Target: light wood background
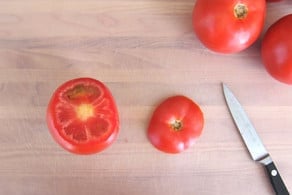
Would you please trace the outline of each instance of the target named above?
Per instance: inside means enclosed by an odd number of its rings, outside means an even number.
[[[243,195],[274,194],[262,167],[252,161],[233,123],[224,101],[221,86],[222,82],[226,83],[238,97],[254,124],[265,145],[275,161],[288,188],[292,191],[292,87],[275,81],[265,70],[260,59],[260,40],[243,52],[231,55],[222,55],[211,52],[203,47],[193,33],[191,19],[194,0],[25,0],[0,0],[0,195],[78,195],[82,194],[153,195],[176,195],[185,194],[208,195]],[[116,142],[104,152],[88,156],[73,155],[65,151],[56,144],[49,133],[45,121],[46,107],[51,95],[58,85],[75,77],[92,77],[102,81],[110,88],[118,105],[121,122],[120,134]],[[155,149],[147,140],[146,131],[149,119],[156,105],[167,96],[182,94],[191,98],[199,104],[204,112],[205,122],[204,132],[193,148],[177,155],[165,154]],[[269,4],[265,29],[282,16],[292,12],[292,2],[288,0],[280,3]]]

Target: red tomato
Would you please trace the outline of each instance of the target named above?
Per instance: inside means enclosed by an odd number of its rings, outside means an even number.
[[[221,53],[233,53],[241,51],[247,48],[255,42],[259,36],[263,28],[264,24],[266,8],[266,4],[265,0],[197,0],[193,12],[193,24],[195,33],[200,41],[209,49]]]
[[[277,21],[271,26],[269,28],[265,34],[262,42],[261,55],[263,63],[266,69],[270,74],[272,76],[276,79],[284,83],[292,84],[292,41],[291,37],[292,33],[292,14],[283,17]]]
[[[72,153],[83,154],[89,154],[99,152],[103,150],[111,144],[116,138],[118,133],[119,121],[118,112],[113,97],[108,89],[102,82],[89,78],[79,78],[68,81],[60,86],[54,93],[49,103],[47,111],[47,122],[50,132],[56,141],[64,148]]]
[[[151,143],[158,149],[167,153],[179,153],[193,145],[195,140],[200,136],[203,128],[204,121],[202,112],[198,105],[188,98],[184,96],[174,96],[169,98],[164,101],[158,106],[154,112],[149,124],[148,131],[148,137]]]
[[[265,0],[268,2],[278,2],[283,0]]]

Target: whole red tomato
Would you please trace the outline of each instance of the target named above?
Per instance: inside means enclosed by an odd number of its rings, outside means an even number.
[[[263,28],[266,10],[266,0],[197,0],[193,10],[193,24],[195,33],[200,41],[209,49],[221,53],[233,53],[241,51],[247,48],[255,42],[259,36]]]
[[[184,96],[174,96],[168,98],[159,105],[154,112],[150,121],[147,134],[150,141],[156,148],[167,153],[179,153],[193,145],[195,140],[200,136],[203,128],[204,121],[203,114],[199,106],[190,99]]]
[[[291,37],[292,33],[292,14],[283,17],[270,26],[266,33],[265,33],[264,37],[262,41],[261,55],[263,63],[266,69],[270,74],[272,76],[276,79],[284,83],[292,84],[292,41]]]
[[[119,121],[118,112],[113,98],[107,87],[101,82],[97,80],[89,78],[78,78],[66,82],[56,89],[49,103],[47,111],[47,122],[50,132],[57,143],[70,152],[80,154],[89,154],[99,152],[103,150],[111,144],[116,138],[118,133]]]

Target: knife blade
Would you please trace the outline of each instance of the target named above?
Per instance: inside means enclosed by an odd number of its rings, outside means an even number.
[[[232,117],[247,148],[251,156],[254,161],[259,162],[264,166],[266,170],[276,195],[290,195],[272,159],[266,149],[252,124],[243,108],[237,99],[228,87],[222,83],[224,96],[228,107]]]

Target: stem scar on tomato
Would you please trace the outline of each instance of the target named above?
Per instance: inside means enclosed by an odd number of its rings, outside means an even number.
[[[245,50],[258,40],[264,27],[266,11],[266,1],[264,0],[196,0],[193,11],[193,16],[192,16],[194,32],[201,43],[207,48],[213,51],[226,54],[236,53]]]
[[[204,123],[204,117],[202,112],[199,106],[195,102],[190,99],[186,97],[181,95],[177,95],[168,98],[159,104],[154,111],[150,120],[147,132],[148,138],[152,145],[158,149],[164,152],[169,153],[179,153],[185,150],[193,145],[195,140],[201,135],[203,129]]]
[[[234,7],[234,16],[238,19],[245,19],[247,17],[248,13],[248,9],[247,5],[241,3],[237,3]]]
[[[171,127],[174,131],[181,131],[183,128],[183,122],[180,120],[176,119],[174,121],[173,119],[170,123]]]

